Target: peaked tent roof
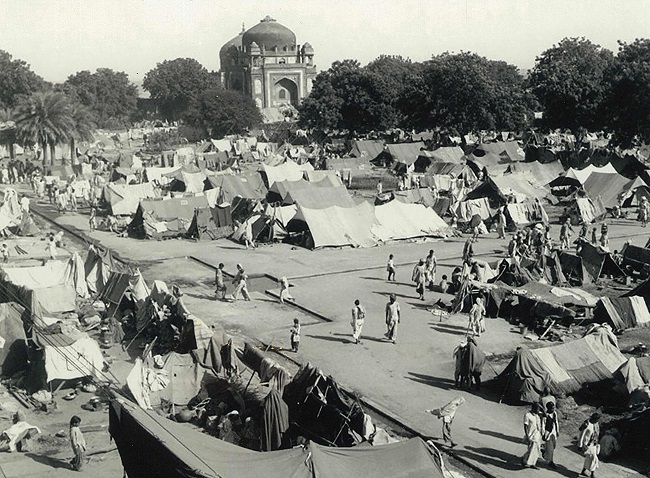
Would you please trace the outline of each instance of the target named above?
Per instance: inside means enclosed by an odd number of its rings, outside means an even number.
[[[428,208],[421,204],[410,204],[399,201],[391,201],[375,207],[375,215],[377,219],[377,223],[372,229],[373,234],[381,241],[401,240],[421,237],[444,236],[449,235],[450,229],[432,208]]]
[[[533,199],[539,199],[546,198],[550,194],[549,190],[539,183],[534,175],[529,172],[516,172],[501,176],[491,176],[485,181],[467,194],[467,199],[474,199],[482,197],[489,197],[495,194],[503,201],[507,201],[508,197],[513,195],[519,200],[523,201]]]
[[[633,296],[627,297],[614,298],[602,297],[599,301],[594,310],[594,316],[596,320],[609,321],[616,330],[624,330],[628,328],[639,327],[650,327],[650,313],[647,305],[644,299],[639,296]]]
[[[262,164],[263,171],[266,175],[267,180],[266,183],[270,188],[276,181],[297,181],[302,179],[304,171],[313,170],[313,166],[309,163],[299,165],[293,161],[289,160],[277,166],[270,166],[266,164]]]
[[[420,155],[421,149],[425,147],[424,142],[418,142],[414,143],[406,143],[388,144],[387,147],[388,152],[394,161],[409,166],[414,163]]]
[[[307,224],[313,239],[314,248],[343,246],[368,247],[375,245],[376,241],[371,232],[372,227],[376,221],[372,205],[367,202],[363,202],[353,207],[344,207],[332,206],[322,209],[314,209],[299,205],[296,219],[301,219]]]
[[[449,147],[441,147],[433,151],[420,151],[420,156],[428,158],[432,160],[432,162],[436,162],[457,163],[457,164],[464,163],[464,152],[461,147],[457,146],[451,146]]]
[[[631,180],[622,176],[617,173],[612,174],[608,173],[598,173],[594,172],[588,177],[583,186],[589,197],[594,199],[600,196],[603,204],[606,208],[611,208],[617,205],[621,194],[629,190],[633,185],[636,180]]]
[[[618,173],[610,163],[606,165],[601,167],[597,167],[593,165],[590,165],[582,169],[569,168],[566,172],[565,176],[568,178],[572,178],[577,180],[583,185],[593,173],[612,174],[617,175]]]
[[[512,163],[508,168],[508,172],[512,173],[519,172],[528,172],[534,175],[538,182],[544,185],[548,184],[555,179],[561,174],[564,173],[564,168],[560,161],[556,161],[545,163],[541,163],[537,161],[532,162],[522,162]]]
[[[520,145],[515,141],[498,141],[496,142],[479,144],[476,149],[487,153],[491,153],[502,156],[506,156],[511,161],[523,161],[525,156],[524,152]]]
[[[358,158],[362,158],[368,161],[372,161],[384,152],[384,142],[379,140],[353,140],[350,155]]]
[[[208,201],[205,195],[187,197],[156,199],[145,199],[141,201],[136,212],[128,226],[128,231],[130,236],[139,238],[156,237],[167,235],[172,235],[184,234],[191,223],[194,215],[194,209],[202,207],[208,207]]]
[[[151,182],[130,185],[122,184],[110,183],[104,187],[103,193],[105,200],[109,203],[111,211],[113,215],[130,215],[135,213],[141,199],[158,197]]]
[[[223,201],[230,203],[236,197],[240,197],[248,199],[264,199],[267,194],[267,189],[260,174],[256,172],[250,174],[242,175],[224,174],[208,176],[208,180],[214,188],[220,188],[220,194]]]

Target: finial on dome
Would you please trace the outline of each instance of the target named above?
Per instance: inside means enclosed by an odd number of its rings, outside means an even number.
[[[242,22],[242,28],[241,33],[242,35],[245,31],[245,24],[246,23]]]
[[[276,20],[268,15],[267,15],[260,21],[263,22],[275,22]]]

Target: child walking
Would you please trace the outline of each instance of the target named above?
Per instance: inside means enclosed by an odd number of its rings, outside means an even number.
[[[387,280],[390,281],[395,281],[395,271],[396,273],[394,262],[394,258],[393,254],[390,254],[389,257],[387,264],[387,269],[388,275]]]
[[[300,341],[300,326],[299,319],[295,318],[292,327],[290,331],[291,342],[292,352],[298,352]]]
[[[86,444],[85,439],[79,427],[81,420],[79,417],[75,415],[70,419],[70,440],[72,449],[74,453],[74,457],[71,464],[73,469],[77,471],[81,471],[84,462],[86,449]]]

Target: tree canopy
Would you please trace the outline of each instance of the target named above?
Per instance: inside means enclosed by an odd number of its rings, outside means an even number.
[[[34,73],[26,62],[17,59],[13,59],[12,55],[5,51],[0,50],[0,108],[13,108],[20,100],[20,96],[27,96],[36,91],[44,89],[48,85],[42,78]]]
[[[85,70],[70,76],[63,84],[60,89],[73,100],[88,108],[93,121],[98,127],[107,128],[116,128],[128,126],[131,118],[136,111],[138,94],[136,86],[130,82],[128,75],[124,72],[119,72],[106,68],[99,68],[95,73]]]
[[[158,101],[163,115],[167,120],[179,120],[187,110],[192,100],[205,91],[220,86],[218,74],[210,72],[196,60],[191,58],[178,58],[173,60],[167,60],[158,64],[155,68],[146,73],[143,82],[143,88],[150,93],[152,98]]]
[[[544,109],[544,121],[550,128],[568,128],[576,131],[579,126],[591,129],[599,129],[603,127],[603,117],[601,109],[609,87],[606,73],[613,63],[614,59],[612,52],[599,46],[584,38],[565,38],[558,44],[543,52],[537,59],[529,79],[530,87]]]
[[[231,91],[220,88],[212,88],[202,92],[192,99],[185,116],[186,121],[190,124],[203,130],[207,138],[220,138],[229,134],[240,134],[245,133],[247,129],[254,127],[261,123],[262,117],[252,98],[235,91]]]
[[[605,104],[605,122],[614,134],[614,141],[625,147],[633,146],[636,141],[650,143],[650,39],[638,39],[631,43],[620,43],[619,52],[608,73],[608,80],[611,85]]]

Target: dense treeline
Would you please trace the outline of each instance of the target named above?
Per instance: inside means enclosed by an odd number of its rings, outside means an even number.
[[[505,62],[490,60],[471,53],[440,54],[425,62],[416,63],[401,57],[383,56],[363,67],[354,60],[338,61],[316,78],[310,95],[299,108],[302,126],[330,130],[346,130],[353,134],[384,130],[396,127],[419,130],[437,129],[454,134],[462,134],[484,130],[522,130],[535,125],[544,129],[603,130],[612,133],[615,142],[627,146],[639,141],[650,142],[650,39],[639,39],[630,44],[620,43],[617,55],[583,38],[567,38],[540,54],[526,79],[516,67]],[[536,111],[544,113],[541,121],[533,122]]]

